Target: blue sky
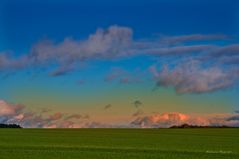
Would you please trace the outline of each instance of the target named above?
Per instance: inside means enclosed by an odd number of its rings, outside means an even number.
[[[130,116],[134,110],[131,103],[139,99],[143,104],[145,113],[174,111],[192,113],[231,113],[238,109],[239,102],[237,98],[238,94],[239,64],[239,46],[238,42],[239,26],[239,2],[235,0],[222,0],[214,1],[202,0],[198,1],[184,0],[136,0],[129,1],[125,0],[117,1],[104,0],[100,1],[92,0],[85,1],[63,0],[56,1],[32,0],[13,1],[1,0],[0,5],[0,69],[2,78],[0,80],[0,99],[15,103],[20,103],[31,109],[50,108],[55,111],[84,112],[92,116],[96,116],[96,120],[103,121],[110,119],[114,115],[125,120],[124,116]],[[110,103],[112,107],[112,112],[101,112],[101,108]],[[110,118],[102,118],[108,115]]]
[[[1,36],[2,49],[26,50],[30,47],[32,43],[44,38],[51,38],[57,41],[63,40],[67,36],[71,36],[78,39],[85,38],[99,27],[107,27],[114,24],[131,27],[134,31],[135,38],[142,38],[152,36],[157,36],[154,34],[178,35],[182,34],[201,33],[207,34],[218,33],[233,34],[238,33],[238,2],[233,0],[225,1],[197,1],[181,0],[183,1],[168,0],[134,1],[108,1],[110,0],[96,1],[92,0],[88,1],[46,1],[29,1],[25,0],[21,1],[16,1],[1,1],[2,5],[1,14],[1,27],[4,31]]]

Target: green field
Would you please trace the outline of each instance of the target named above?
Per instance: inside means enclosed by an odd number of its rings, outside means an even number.
[[[239,129],[233,128],[210,128],[198,129],[193,129],[0,129],[0,159],[15,159],[19,158],[24,159],[87,159],[92,159],[96,158],[101,159],[153,159],[159,158],[172,159],[209,159],[215,159],[230,158],[234,159],[239,158]]]

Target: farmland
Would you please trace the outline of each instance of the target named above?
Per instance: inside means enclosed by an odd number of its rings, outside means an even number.
[[[75,159],[93,159],[97,158],[102,159],[154,159],[158,158],[169,159],[178,159],[182,158],[193,159],[232,159],[239,158],[239,129],[235,128],[196,128],[192,129],[188,128],[189,129],[0,129],[0,159],[14,159],[18,158],[29,159]]]

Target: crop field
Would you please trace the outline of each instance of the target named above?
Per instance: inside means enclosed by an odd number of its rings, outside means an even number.
[[[239,129],[235,128],[214,128],[190,129],[0,129],[0,159],[15,159],[19,158],[24,159],[95,159],[159,159],[223,159],[234,159],[239,158]]]

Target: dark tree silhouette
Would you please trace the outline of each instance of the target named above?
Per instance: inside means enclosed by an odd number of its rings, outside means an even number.
[[[22,128],[20,125],[14,124],[0,124],[0,128]]]
[[[181,125],[176,125],[169,127],[172,128],[228,128],[230,127],[225,125],[217,126],[208,126],[194,125],[190,125],[186,123]]]

